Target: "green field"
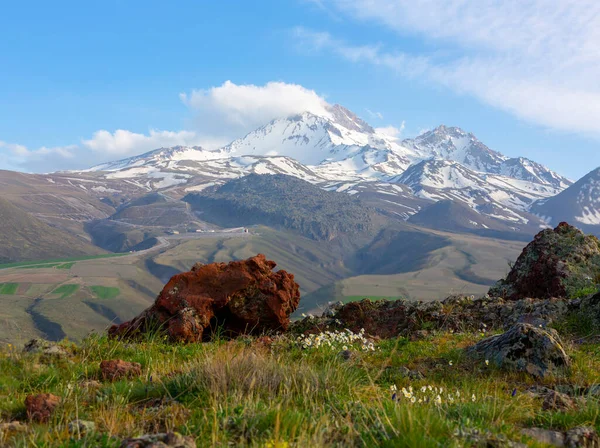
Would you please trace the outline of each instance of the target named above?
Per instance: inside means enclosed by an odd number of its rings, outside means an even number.
[[[80,286],[76,284],[66,284],[60,286],[53,291],[52,294],[56,294],[61,295],[61,298],[66,298],[73,294],[77,291],[79,290]]]
[[[93,293],[100,299],[112,299],[117,297],[120,293],[120,289],[116,287],[94,286],[89,287]]]
[[[57,266],[55,267],[58,269],[70,270],[75,264],[77,262],[67,262],[69,263],[64,263]]]
[[[128,255],[127,253],[113,253],[109,254],[105,254],[90,256],[75,257],[62,259],[44,260],[31,261],[10,263],[4,264],[0,264],[0,269],[15,268],[19,268],[32,266],[39,267],[47,267],[48,264],[55,266],[62,263],[66,263],[89,260],[102,259],[107,258],[118,257]]]
[[[19,269],[42,269],[56,267],[61,265],[61,263],[50,263],[48,264],[39,264],[23,266],[19,267]]]
[[[14,295],[16,292],[18,288],[19,284],[17,283],[3,283],[1,284],[0,285],[0,294],[5,295]]]

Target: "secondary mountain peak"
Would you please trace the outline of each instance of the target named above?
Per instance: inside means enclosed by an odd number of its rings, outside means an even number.
[[[548,199],[537,201],[531,208],[532,212],[542,217],[550,224],[554,225],[562,221],[572,222],[583,229],[590,232],[596,233],[600,232],[600,167],[592,171],[572,185],[557,195]]]

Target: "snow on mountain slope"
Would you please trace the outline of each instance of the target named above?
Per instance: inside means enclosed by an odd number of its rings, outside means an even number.
[[[538,201],[531,206],[531,212],[541,217],[551,225],[555,225],[563,220],[582,227],[587,230],[596,234],[600,235],[600,168],[597,168],[563,191],[555,196],[548,199]]]
[[[570,180],[550,170],[542,165],[525,158],[510,158],[489,148],[481,142],[471,133],[467,133],[459,128],[441,125],[435,129],[427,132],[414,139],[404,140],[401,144],[419,155],[424,159],[431,158],[442,159],[457,162],[475,171],[493,174],[501,174],[516,179],[546,185],[562,190],[572,184]]]
[[[240,155],[284,155],[293,158],[306,165],[317,165],[329,160],[341,161],[361,147],[369,147],[396,152],[395,157],[400,164],[401,169],[408,167],[418,156],[411,151],[400,147],[392,137],[377,132],[370,126],[351,112],[338,104],[329,108],[330,116],[318,116],[308,112],[298,115],[274,120],[266,125],[233,142],[224,148],[228,152]]]
[[[192,147],[178,146],[169,148],[161,148],[136,156],[95,166],[87,170],[80,171],[82,172],[103,171],[117,171],[136,167],[149,166],[168,168],[176,167],[176,163],[180,161],[201,161],[225,158],[229,156],[223,149],[213,150],[207,150],[197,146]]]
[[[413,165],[393,181],[408,185],[420,197],[436,201],[445,199],[456,200],[466,204],[477,212],[496,218],[527,224],[531,219],[527,212],[528,207],[536,200],[552,196],[558,192],[554,188],[529,182],[512,179],[505,176],[482,173],[474,171],[457,162],[438,159],[431,159]]]
[[[459,201],[479,213],[512,223],[542,225],[541,221],[527,212],[532,203],[556,195],[571,184],[569,180],[526,158],[510,158],[487,147],[473,135],[455,127],[440,126],[415,138],[401,141],[378,131],[347,109],[335,104],[327,108],[326,113],[316,115],[308,112],[274,120],[220,149],[211,151],[198,147],[163,148],[123,160],[96,166],[86,172],[111,180],[119,180],[147,190],[165,189],[175,194],[195,191],[252,173],[265,174],[286,174],[306,180],[328,189],[332,188],[376,202],[390,213],[406,219],[433,201],[448,199]],[[580,213],[589,221],[599,219],[591,209]]]

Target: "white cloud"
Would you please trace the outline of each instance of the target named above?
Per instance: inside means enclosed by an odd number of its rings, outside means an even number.
[[[150,130],[148,134],[135,133],[127,130],[117,130],[112,133],[105,130],[100,130],[95,132],[90,139],[84,139],[80,143],[61,147],[30,149],[23,145],[8,143],[0,141],[0,150],[6,150],[5,159],[6,166],[37,172],[48,172],[58,170],[76,169],[87,168],[93,165],[139,154],[162,147],[181,146],[200,146],[210,149],[225,145],[229,141],[203,137],[192,131],[166,131]]]
[[[327,109],[328,104],[325,99],[314,91],[300,85],[281,82],[270,82],[261,87],[251,84],[239,85],[227,80],[220,86],[202,90],[193,90],[190,94],[180,93],[181,100],[197,114],[195,125],[200,133],[227,136],[233,139],[241,136],[263,125],[276,118],[284,117],[307,111],[323,116],[329,116]]]
[[[48,156],[58,156],[66,159],[74,157],[73,151],[78,147],[76,145],[72,145],[61,147],[41,147],[35,150],[29,150],[25,145],[3,142],[5,141],[0,141],[0,149],[6,149],[9,153],[8,157],[14,160],[39,160]]]
[[[600,2],[593,0],[557,0],[551,2],[547,0],[482,0],[470,2],[463,0],[332,0],[327,3],[359,20],[378,22],[404,36],[410,34],[422,37],[425,42],[433,44],[434,50],[428,53],[412,54],[387,50],[380,45],[350,45],[328,34],[299,28],[295,30],[296,35],[309,49],[330,51],[349,61],[367,63],[390,69],[405,77],[421,79],[443,85],[455,91],[474,96],[491,105],[509,112],[523,119],[555,129],[600,135],[600,29]]]
[[[177,131],[179,132],[150,130],[148,135],[119,129],[112,133],[105,130],[100,130],[95,132],[91,139],[82,141],[83,146],[97,152],[119,157],[138,154],[155,149],[163,147],[182,146],[200,146],[203,142],[196,132],[192,131]]]
[[[87,168],[91,166],[132,156],[163,147],[182,146],[199,146],[209,149],[219,148],[274,119],[308,111],[320,116],[330,117],[330,105],[323,96],[300,85],[281,82],[270,82],[262,86],[252,85],[238,85],[226,80],[222,85],[203,90],[193,90],[188,94],[180,93],[180,98],[196,117],[188,130],[173,131],[152,129],[145,133],[138,133],[123,129],[112,130],[97,130],[91,137],[82,139],[76,144],[61,147],[30,149],[22,145],[0,142],[0,149],[8,152],[4,166],[18,167],[30,171],[49,171]],[[398,136],[402,130],[391,126],[380,129],[389,135]],[[369,111],[372,116],[383,119],[382,113]],[[274,151],[268,155],[278,155]]]
[[[400,138],[405,128],[405,122],[403,121],[399,127],[391,126],[393,125],[388,126],[375,128],[375,132],[386,135],[390,137],[396,138]]]

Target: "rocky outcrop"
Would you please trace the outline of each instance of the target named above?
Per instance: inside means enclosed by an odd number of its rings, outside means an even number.
[[[25,400],[25,406],[28,419],[35,422],[44,423],[48,422],[55,410],[61,403],[61,398],[55,395],[48,393],[44,393],[40,394],[27,396]]]
[[[357,333],[363,327],[367,334],[374,337],[389,338],[400,336],[414,337],[424,329],[435,329],[449,331],[487,331],[493,329],[507,329],[520,322],[545,326],[563,318],[574,310],[578,309],[579,302],[562,299],[550,299],[542,300],[529,298],[516,301],[488,297],[476,298],[469,296],[452,296],[440,302],[420,302],[376,300],[365,299],[358,302],[351,302],[347,304],[335,303],[326,308],[321,317],[308,317],[293,324],[292,330],[297,333],[316,333],[325,328],[348,328]]]
[[[108,333],[114,337],[134,337],[144,332],[157,331],[166,334],[172,342],[194,342],[210,340],[216,331],[225,336],[234,336],[245,333],[261,333],[266,331],[287,330],[289,323],[289,316],[297,308],[300,298],[299,286],[294,280],[294,276],[283,270],[275,272],[276,263],[266,259],[264,255],[260,254],[247,260],[194,266],[192,271],[176,275],[168,282],[152,306],[133,320],[111,328]]]
[[[139,376],[142,374],[141,365],[138,363],[127,362],[122,360],[105,360],[100,363],[100,373],[103,380],[114,381],[124,378],[129,378]]]
[[[500,281],[490,289],[489,295],[514,300],[530,297],[542,299],[554,297],[573,297],[580,291],[597,286],[600,282],[600,241],[594,236],[585,234],[573,226],[563,222],[554,229],[546,229],[537,234],[534,239],[522,252],[506,278]]]
[[[600,440],[596,431],[593,427],[579,426],[564,432],[540,428],[526,428],[521,431],[524,435],[542,444],[555,447],[574,448],[600,448]]]
[[[552,329],[544,329],[525,323],[518,323],[505,333],[487,338],[466,350],[469,356],[487,361],[505,369],[525,372],[535,377],[545,377],[549,375],[561,373],[562,369],[570,366],[570,360],[564,349],[558,333]]]

